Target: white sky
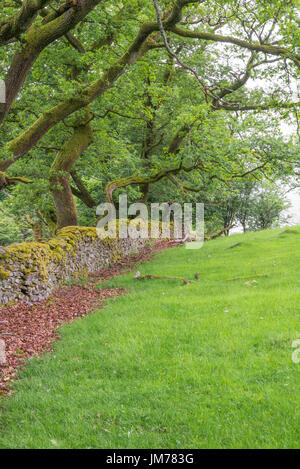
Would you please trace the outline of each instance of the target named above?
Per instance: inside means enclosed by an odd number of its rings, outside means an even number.
[[[292,217],[288,224],[295,225],[300,225],[300,187],[299,189],[291,192],[287,194],[287,198],[291,201],[292,205],[287,213]],[[247,84],[248,87],[253,89],[258,86],[259,87],[267,89],[271,89],[273,85],[271,81],[271,83],[266,80],[256,79],[254,80],[250,79]],[[295,102],[299,101],[300,93],[299,82],[295,80],[291,80],[289,87],[292,94]],[[288,136],[295,134],[296,130],[295,125],[291,124],[289,125],[286,121],[282,121],[281,127],[282,133]]]
[[[292,202],[292,206],[290,210],[288,212],[292,217],[290,224],[296,225],[300,225],[300,200],[299,189],[298,191],[294,191],[289,194],[288,197],[291,202]]]

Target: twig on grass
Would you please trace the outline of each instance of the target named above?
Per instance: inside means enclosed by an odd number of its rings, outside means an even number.
[[[159,279],[176,280],[181,281],[185,284],[196,283],[195,281],[179,277],[167,276],[151,275],[141,276],[140,272],[138,271],[137,271],[133,278],[138,280],[155,279]]]

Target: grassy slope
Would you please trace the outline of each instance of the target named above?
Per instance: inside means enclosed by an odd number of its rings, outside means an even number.
[[[183,247],[168,250],[140,268],[141,273],[192,277],[197,270],[201,273],[198,283],[184,286],[178,281],[160,280],[135,281],[131,274],[113,279],[108,284],[128,288],[129,295],[110,301],[106,307],[95,314],[62,328],[62,339],[55,345],[55,352],[31,361],[20,375],[15,396],[2,400],[0,447],[37,448],[193,448],[300,447],[300,364],[293,364],[291,342],[300,336],[300,227],[294,229],[270,231],[221,239],[208,243],[199,251],[187,250]],[[268,278],[257,278],[257,285],[245,286],[247,280],[223,281],[228,278],[249,275],[252,280],[256,273],[267,273]]]

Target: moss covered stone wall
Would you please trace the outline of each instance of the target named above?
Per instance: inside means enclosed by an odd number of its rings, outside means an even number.
[[[82,276],[88,273],[95,272],[115,262],[123,256],[136,251],[144,245],[144,239],[100,240],[97,236],[96,229],[87,227],[69,227],[61,230],[55,238],[44,242],[33,242],[16,244],[0,249],[0,304],[6,304],[12,301],[21,300],[29,302],[39,301],[48,297],[53,290],[70,278]]]

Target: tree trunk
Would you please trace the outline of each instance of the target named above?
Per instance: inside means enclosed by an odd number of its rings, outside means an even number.
[[[89,120],[84,123],[76,127],[72,136],[63,146],[57,155],[52,165],[50,172],[50,188],[57,213],[57,230],[67,226],[77,226],[77,212],[70,184],[70,172],[76,160],[80,157],[90,144],[92,141],[92,128]],[[88,110],[85,117],[89,117]]]
[[[77,212],[69,182],[69,174],[65,173],[58,176],[51,176],[51,190],[53,199],[57,214],[57,230],[67,226],[77,226]]]

